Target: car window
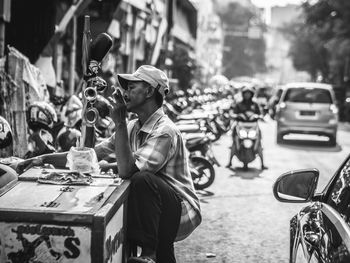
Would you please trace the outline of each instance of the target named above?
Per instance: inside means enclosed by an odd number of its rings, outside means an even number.
[[[331,104],[332,102],[331,94],[328,90],[317,88],[289,88],[286,92],[284,99],[285,102],[290,102],[311,103],[324,103]]]
[[[332,188],[330,193],[328,202],[327,203],[329,204],[338,211],[340,215],[344,218],[348,225],[350,226],[350,158],[345,164],[341,170],[339,176],[336,181]]]

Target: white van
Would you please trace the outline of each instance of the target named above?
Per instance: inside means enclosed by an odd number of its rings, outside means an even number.
[[[284,135],[292,133],[311,134],[321,135],[329,137],[329,144],[333,146],[336,145],[336,138],[338,123],[338,109],[336,105],[335,95],[332,86],[328,84],[305,82],[300,83],[288,83],[284,88],[278,105],[276,110],[277,130],[277,143],[282,143]]]

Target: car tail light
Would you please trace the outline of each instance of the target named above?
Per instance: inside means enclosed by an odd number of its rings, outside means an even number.
[[[336,105],[332,104],[330,106],[330,111],[334,114],[338,114],[338,109]]]
[[[286,108],[286,104],[284,102],[280,102],[282,103],[277,104],[276,109],[276,115],[278,116],[281,111]]]

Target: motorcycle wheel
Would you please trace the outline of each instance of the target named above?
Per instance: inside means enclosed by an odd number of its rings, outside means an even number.
[[[191,174],[195,189],[198,190],[202,190],[208,187],[214,182],[215,176],[215,171],[213,165],[206,159],[202,157],[198,156],[193,156],[191,157],[190,158],[190,162]]]
[[[243,169],[246,171],[248,170],[248,164],[249,163],[245,162],[244,163]]]

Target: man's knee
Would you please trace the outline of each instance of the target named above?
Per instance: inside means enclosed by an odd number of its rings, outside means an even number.
[[[148,184],[150,181],[154,180],[155,176],[155,175],[149,172],[145,171],[139,171],[135,173],[134,173],[132,177],[131,178],[131,183],[134,185],[138,185],[136,186]]]

